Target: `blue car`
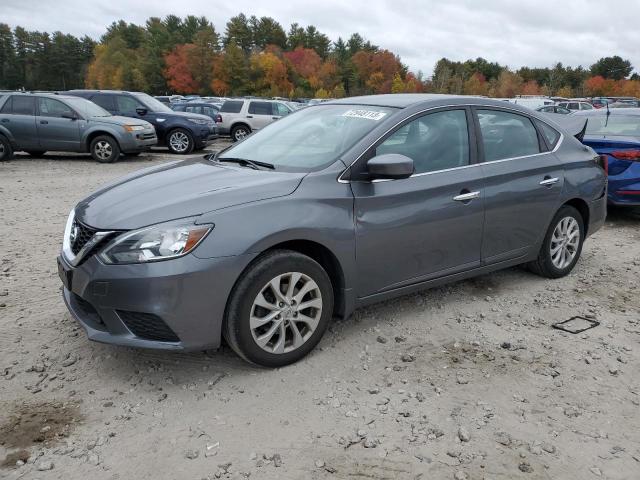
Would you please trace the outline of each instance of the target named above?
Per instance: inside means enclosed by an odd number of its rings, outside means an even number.
[[[620,206],[640,206],[640,108],[625,108],[623,109],[601,109],[576,112],[573,117],[588,117],[587,127],[582,141],[600,154],[608,156],[608,177],[609,181],[608,194],[609,204]]]

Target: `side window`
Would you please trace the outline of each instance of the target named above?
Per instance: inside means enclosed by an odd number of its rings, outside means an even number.
[[[428,114],[418,118],[402,126],[383,141],[376,149],[375,154],[379,155],[392,153],[401,154],[413,159],[415,167],[415,173],[423,173],[464,166],[470,164],[469,149],[469,139],[466,115],[465,110],[451,110]]]
[[[568,108],[571,110],[578,110],[579,108],[579,104],[577,103],[569,103],[567,107]]]
[[[218,111],[218,110],[212,107],[206,106],[204,108],[203,106],[203,111],[202,113],[211,117],[215,117],[217,115]]]
[[[485,162],[537,154],[541,152],[536,130],[530,119],[526,116],[498,110],[479,110],[477,114],[481,131]]]
[[[108,111],[115,111],[114,99],[114,95],[96,95],[91,98],[92,102],[103,108]]]
[[[116,101],[117,109],[120,113],[131,114],[135,114],[137,108],[142,106],[133,98],[128,96],[120,95],[116,95]]]
[[[40,116],[61,118],[66,115],[67,116],[74,116],[74,111],[69,107],[63,103],[57,100],[49,98],[40,97],[38,100],[39,114]]]
[[[189,113],[193,113],[200,114],[202,113],[202,107],[198,106],[186,106],[185,111]]]
[[[12,112],[12,98],[14,97],[9,97],[0,110],[0,113],[5,114],[11,114]]]
[[[273,115],[272,110],[272,103],[269,102],[253,101],[249,103],[248,114],[263,115]]]
[[[241,110],[244,104],[245,103],[242,100],[238,101],[225,101],[220,110],[221,112],[232,113],[239,113]]]
[[[276,112],[275,114],[279,116],[285,116],[292,112],[284,105],[280,103],[274,103],[274,108]]]
[[[19,115],[35,115],[35,97],[27,96],[13,96],[13,102],[12,113]]]
[[[590,104],[586,103],[582,103],[581,106],[583,110],[588,110],[593,109],[593,106]]]
[[[560,133],[550,126],[543,122],[536,120],[536,123],[546,140],[552,151],[556,145],[560,138]]]
[[[173,111],[184,112],[185,110],[185,106],[183,105],[175,105],[171,107]]]

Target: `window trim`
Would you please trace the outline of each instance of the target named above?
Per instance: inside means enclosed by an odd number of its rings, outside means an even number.
[[[469,109],[478,108],[482,109],[489,108],[511,112],[533,118],[538,117],[530,117],[525,113],[518,110],[506,107],[489,105],[473,104],[460,104],[456,105],[447,105],[430,107],[415,113],[406,118],[399,121],[388,129],[376,139],[372,145],[374,145],[382,138],[383,138],[399,125],[409,120],[417,117],[434,110],[450,108],[459,108],[464,107]],[[515,160],[554,153],[560,148],[564,140],[564,134],[560,132],[560,137],[554,149],[550,151],[541,152],[537,154],[504,159],[481,163],[472,163],[466,166],[456,167],[450,170],[474,167],[478,166]],[[365,180],[356,180],[342,177],[348,174],[353,166],[370,150],[370,146],[357,156],[340,174],[336,179],[338,183],[348,184],[352,182],[362,182]],[[475,149],[477,152],[479,147],[478,143],[477,132],[478,126],[476,116],[472,115],[474,122],[474,128],[470,129],[474,132]],[[368,182],[398,181],[393,179],[379,179]],[[420,175],[439,173],[443,171],[435,171],[433,172],[426,172]]]

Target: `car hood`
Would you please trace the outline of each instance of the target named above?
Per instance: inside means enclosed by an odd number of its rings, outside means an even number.
[[[152,126],[148,121],[143,120],[130,117],[118,116],[110,116],[106,117],[91,117],[88,119],[92,122],[113,125],[118,125],[120,126],[128,124],[131,125],[137,125]]]
[[[288,195],[294,192],[305,174],[259,170],[228,164],[221,164],[200,158],[167,164],[142,170],[101,188],[79,203],[76,208],[76,218],[86,225],[103,230],[128,230],[185,217],[195,216],[204,213],[241,204]]]

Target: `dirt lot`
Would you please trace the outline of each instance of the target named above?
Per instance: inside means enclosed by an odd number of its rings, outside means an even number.
[[[276,479],[639,479],[640,470],[640,215],[622,211],[612,212],[605,228],[587,242],[580,262],[571,277],[556,281],[544,280],[517,268],[394,300],[358,311],[347,321],[335,323],[314,353],[297,365],[272,371],[250,367],[227,350],[189,354],[169,354],[90,343],[63,306],[55,264],[66,216],[76,201],[103,183],[134,170],[171,159],[168,155],[148,154],[112,165],[97,165],[85,157],[20,158],[0,165],[0,400],[0,477],[12,479],[186,479],[229,478]],[[552,323],[580,314],[602,322],[597,327],[575,336],[551,328]]]

